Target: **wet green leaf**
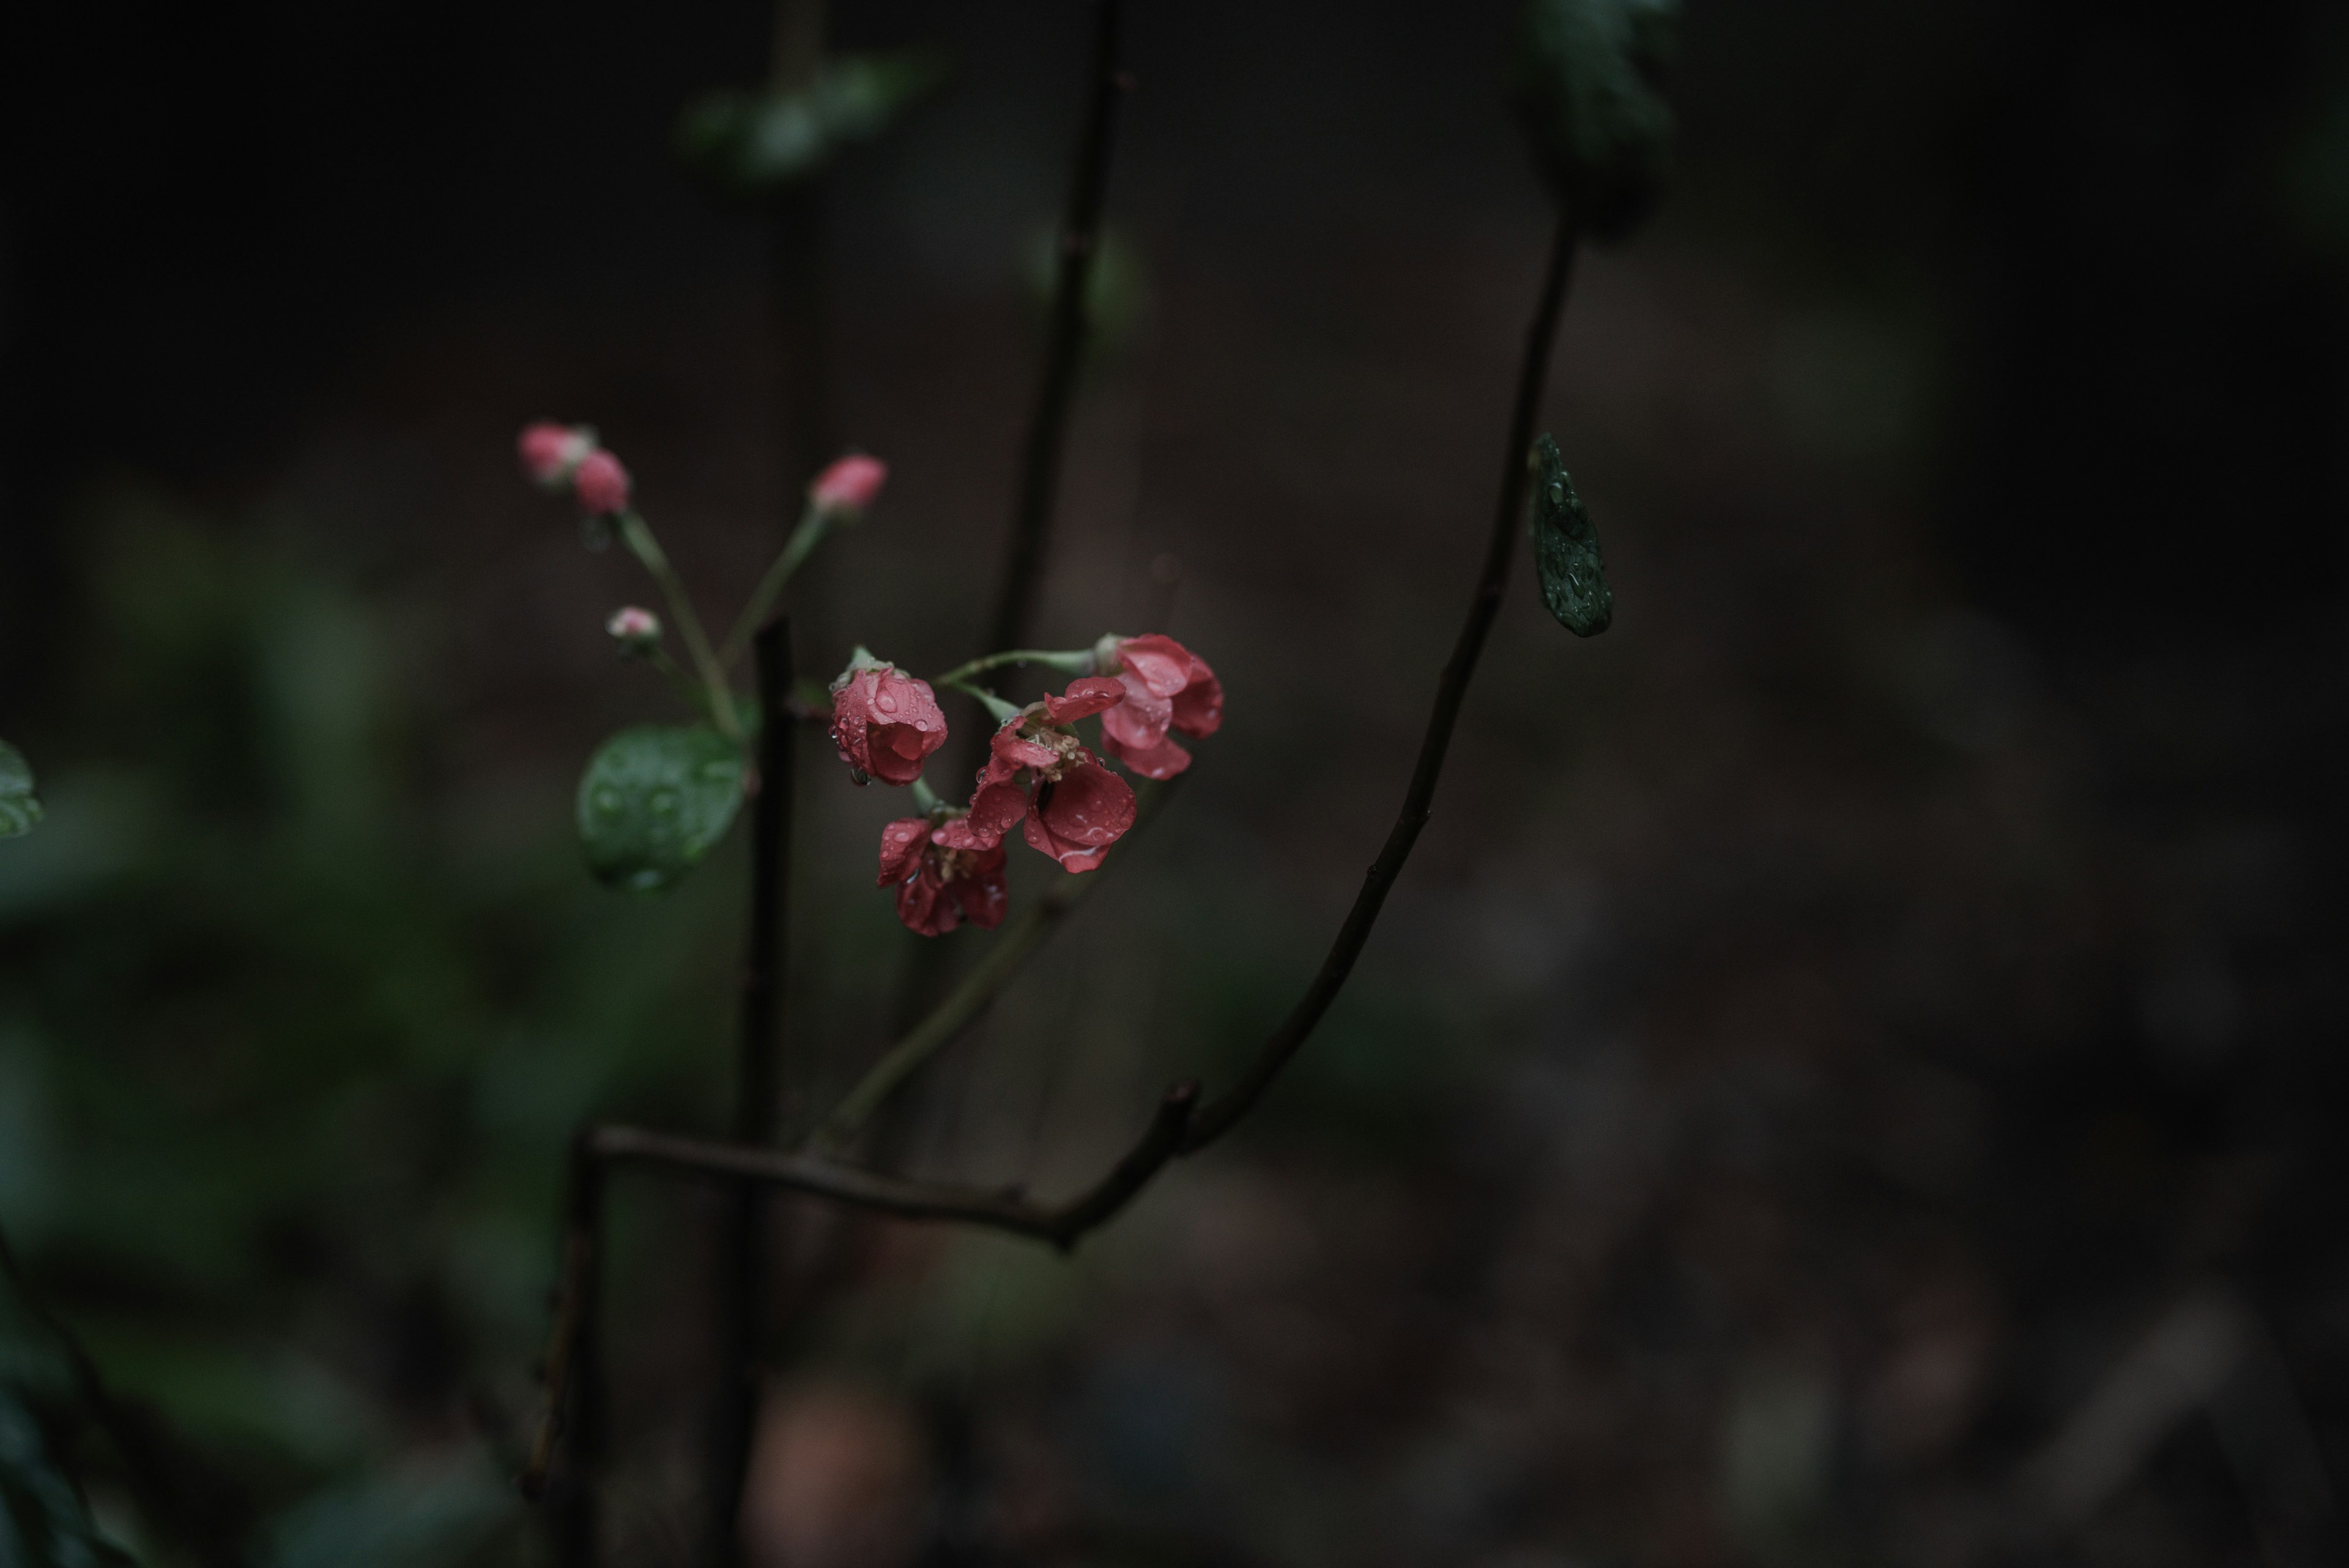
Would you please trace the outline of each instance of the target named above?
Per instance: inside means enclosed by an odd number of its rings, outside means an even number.
[[[764,194],[814,175],[845,145],[875,138],[942,85],[949,72],[942,58],[926,52],[839,55],[825,60],[812,84],[790,92],[728,90],[708,93],[688,106],[678,125],[678,146],[685,161],[725,187],[744,194]]]
[[[1611,623],[1613,595],[1604,575],[1603,555],[1593,525],[1567,472],[1554,438],[1545,432],[1536,442],[1532,460],[1534,471],[1533,524],[1534,552],[1545,603],[1560,623],[1578,636],[1591,637],[1606,630]]]
[[[726,833],[742,800],[746,764],[737,744],[710,728],[644,726],[611,736],[591,761],[579,785],[576,808],[579,831],[590,867],[606,883],[627,891],[652,891],[670,886],[698,864]]]
[[[17,836],[28,831],[42,819],[42,808],[35,794],[35,782],[30,765],[21,753],[4,741],[0,741],[0,838]]]
[[[1523,11],[1511,73],[1512,98],[1545,174],[1588,235],[1601,242],[1622,237],[1644,217],[1665,170],[1675,119],[1662,91],[1663,77],[1674,53],[1679,0],[1529,0]]]
[[[99,1535],[78,1487],[55,1466],[38,1423],[13,1391],[0,1386],[0,1563],[11,1568],[113,1568],[132,1563],[128,1554]]]

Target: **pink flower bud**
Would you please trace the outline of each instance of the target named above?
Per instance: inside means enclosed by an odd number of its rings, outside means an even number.
[[[625,467],[608,451],[598,449],[587,453],[579,462],[573,475],[574,489],[584,509],[592,516],[621,513],[628,507],[630,494],[630,479]]]
[[[887,465],[875,459],[854,452],[833,462],[816,478],[809,492],[811,503],[820,511],[854,517],[869,508],[876,499],[887,478]]]
[[[647,609],[631,606],[617,610],[606,623],[607,633],[621,645],[624,652],[636,653],[647,651],[659,641],[663,629],[658,618]]]
[[[947,742],[947,726],[930,685],[885,661],[875,660],[859,649],[857,660],[834,682],[832,735],[841,759],[861,782],[869,777],[897,787],[910,784],[919,775],[928,756]]]
[[[568,482],[574,471],[595,449],[592,434],[585,430],[541,420],[525,427],[518,439],[518,451],[524,472],[535,483],[546,488],[559,488]]]

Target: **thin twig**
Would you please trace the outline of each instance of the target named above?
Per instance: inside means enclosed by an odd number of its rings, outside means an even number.
[[[742,1145],[770,1145],[776,1134],[783,1043],[781,996],[785,981],[794,725],[767,722],[760,733],[760,786],[753,811],[749,949],[743,975],[734,1137]],[[709,1561],[726,1565],[739,1560],[738,1517],[756,1416],[758,1341],[765,1301],[765,1196],[754,1184],[739,1184],[730,1195],[719,1259],[717,1339],[720,1378],[709,1439]],[[778,713],[790,691],[792,676],[788,618],[780,618],[763,627],[755,639],[761,711]]]
[[[1051,519],[1060,483],[1067,429],[1090,327],[1090,295],[1105,201],[1117,105],[1129,83],[1118,64],[1123,0],[1097,0],[1090,95],[1060,237],[1045,367],[1027,434],[1004,576],[989,639],[983,647],[1013,649],[1026,639],[1039,595]]]
[[[602,1127],[590,1135],[594,1151],[602,1159],[663,1165],[705,1175],[763,1182],[904,1218],[950,1220],[991,1228],[1043,1240],[1065,1250],[1124,1206],[1179,1149],[1197,1100],[1197,1085],[1185,1082],[1168,1089],[1148,1127],[1132,1150],[1102,1179],[1063,1205],[1041,1205],[1028,1199],[1018,1188],[991,1189],[893,1178],[823,1157],[689,1138],[627,1127]]]

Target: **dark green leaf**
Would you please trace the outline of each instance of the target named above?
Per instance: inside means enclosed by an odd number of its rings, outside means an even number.
[[[1622,237],[1641,220],[1652,201],[1668,158],[1675,121],[1661,86],[1674,50],[1679,0],[1526,0],[1511,73],[1512,97],[1544,173],[1587,234],[1602,241]]]
[[[0,741],[0,838],[17,836],[28,831],[42,819],[42,807],[34,793],[35,782],[30,765],[21,753],[4,741]]]
[[[617,732],[595,754],[580,783],[576,807],[579,830],[590,867],[605,882],[629,891],[651,891],[670,886],[698,863],[725,834],[741,802],[745,775],[743,754],[735,743],[711,728],[645,726]]]
[[[1594,527],[1565,469],[1554,437],[1545,433],[1537,440],[1533,455],[1534,478],[1533,521],[1534,552],[1545,603],[1560,623],[1578,636],[1591,637],[1606,630],[1611,623],[1613,595],[1604,575],[1603,556]]]
[[[130,1563],[130,1557],[98,1533],[78,1487],[55,1466],[38,1423],[12,1390],[0,1386],[0,1563],[8,1568],[111,1568]]]
[[[837,55],[824,61],[812,84],[790,92],[727,90],[707,94],[688,106],[678,126],[678,148],[685,161],[721,184],[744,194],[764,194],[819,172],[843,145],[875,138],[943,83],[948,72],[942,59],[929,53]]]

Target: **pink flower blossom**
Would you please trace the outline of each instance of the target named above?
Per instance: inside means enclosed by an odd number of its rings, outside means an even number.
[[[591,515],[604,515],[620,513],[628,508],[631,479],[621,462],[606,450],[596,448],[580,460],[572,476],[574,492],[584,509]]]
[[[833,714],[831,733],[841,759],[850,766],[861,783],[870,776],[891,785],[907,785],[921,774],[926,759],[946,743],[949,731],[929,684],[858,649],[858,657],[833,685]]]
[[[935,838],[943,846],[976,851],[996,847],[1015,823],[1030,846],[1055,859],[1069,871],[1089,871],[1099,866],[1108,847],[1133,826],[1137,808],[1131,786],[1103,767],[1067,727],[1076,720],[1111,709],[1125,697],[1120,682],[1098,676],[1075,680],[1060,697],[1048,696],[1006,722],[991,739],[989,759],[980,773],[968,814],[941,825]]]
[[[809,492],[811,503],[820,511],[855,518],[874,504],[885,482],[888,470],[884,462],[864,454],[851,453],[833,462],[815,479]]]
[[[583,427],[572,427],[543,420],[524,427],[518,440],[518,452],[527,476],[547,489],[560,489],[569,483],[574,471],[596,446],[592,433]]]
[[[1224,699],[1221,685],[1207,663],[1168,637],[1154,634],[1140,637],[1104,639],[1095,656],[1102,668],[1117,678],[1123,700],[1102,714],[1103,746],[1110,755],[1141,776],[1163,780],[1177,775],[1190,765],[1190,753],[1168,738],[1169,728],[1197,738],[1212,734],[1220,726]]]
[[[916,816],[896,819],[885,826],[881,844],[877,886],[897,888],[896,912],[902,923],[920,934],[936,936],[953,930],[963,919],[989,929],[1000,924],[1009,903],[1004,851],[999,841],[990,849],[961,850],[940,844],[929,817]]]
[[[628,652],[647,651],[661,639],[662,628],[658,618],[646,608],[631,606],[615,612],[606,624],[606,632]]]

